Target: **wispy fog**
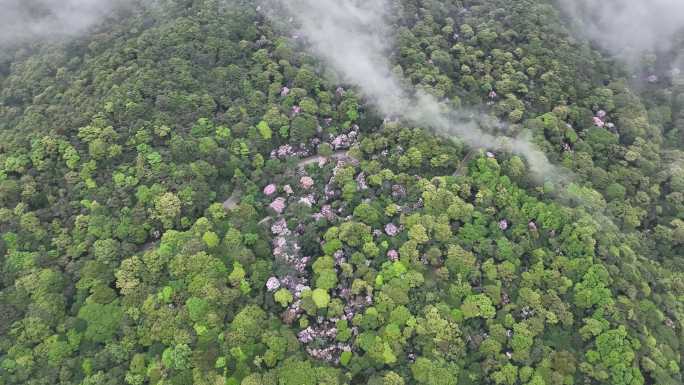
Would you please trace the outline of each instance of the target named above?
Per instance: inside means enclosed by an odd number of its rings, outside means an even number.
[[[627,60],[637,60],[643,53],[656,50],[669,50],[677,33],[684,32],[684,0],[557,0],[562,8],[574,23],[577,32],[584,35],[599,45],[604,49]]]
[[[0,0],[0,47],[16,46],[37,40],[48,41],[75,36],[82,33],[102,20],[116,9],[132,2],[128,0]]]
[[[367,100],[386,116],[399,117],[417,126],[429,128],[441,135],[456,136],[471,147],[503,148],[523,156],[527,159],[535,176],[542,178],[556,178],[558,174],[542,152],[524,138],[507,138],[494,135],[481,129],[473,113],[454,109],[430,95],[404,86],[405,82],[392,71],[392,66],[387,58],[392,48],[391,27],[387,21],[390,5],[387,0],[276,0],[289,13],[299,27],[299,34],[306,38],[313,51],[338,73],[345,81],[357,86]],[[266,10],[265,13],[278,23],[282,21],[284,15]]]

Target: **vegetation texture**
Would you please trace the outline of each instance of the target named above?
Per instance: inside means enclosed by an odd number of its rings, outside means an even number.
[[[135,10],[100,25],[95,33],[60,44],[25,45],[0,66],[0,384],[63,385],[177,384],[282,385],[462,385],[683,384],[684,341],[684,153],[684,75],[666,72],[660,62],[677,53],[657,52],[631,70],[571,34],[558,11],[548,0],[395,0],[395,71],[423,91],[503,120],[512,134],[526,129],[553,162],[575,173],[567,198],[555,185],[531,180],[525,158],[466,147],[456,138],[438,137],[423,128],[379,116],[354,87],[336,82],[324,65],[310,54],[303,39],[275,29],[250,1],[175,0]],[[634,77],[659,76],[657,82],[634,84]]]

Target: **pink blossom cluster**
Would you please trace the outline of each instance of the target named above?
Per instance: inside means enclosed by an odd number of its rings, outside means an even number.
[[[321,328],[315,329],[310,326],[300,332],[298,335],[301,341],[305,343],[302,339],[307,340],[307,343],[311,341],[315,338],[332,338],[336,337],[337,333],[337,328],[333,326],[331,322],[325,322],[331,325],[327,328]]]
[[[357,185],[360,190],[364,190],[368,189],[368,186],[366,181],[365,174],[364,172],[360,172],[356,178]]]
[[[307,348],[307,353],[316,359],[331,362],[338,363],[341,352],[346,351],[351,351],[351,347],[347,345],[340,343],[335,344],[337,345],[332,345],[325,348]]]
[[[276,192],[277,188],[275,184],[270,184],[266,186],[265,186],[263,190],[263,193],[268,196],[270,196],[274,194]]]
[[[322,208],[320,212],[312,214],[312,218],[316,221],[319,221],[325,219],[332,221],[334,218],[334,212],[333,214],[331,209]],[[326,214],[329,210],[332,215],[333,216],[326,215]]]
[[[337,250],[333,255],[336,265],[341,265],[341,264],[346,262],[346,260],[345,255],[343,250]]]
[[[307,176],[304,176],[300,178],[300,185],[303,189],[307,190],[313,187],[314,185],[314,181],[311,177]]]
[[[298,237],[306,232],[306,223],[300,223],[291,231],[282,215],[288,202],[300,202],[309,206],[317,205],[317,200],[321,200],[321,211],[311,216],[315,220],[326,219],[332,221],[337,218],[334,210],[328,202],[340,194],[332,185],[333,178],[323,187],[324,196],[320,197],[314,190],[315,182],[310,176],[300,174],[299,183],[300,190],[295,192],[289,185],[282,186],[282,191],[290,198],[277,198],[268,206],[278,214],[271,226],[271,231],[275,237],[272,242],[272,251],[275,259],[290,266],[289,272],[283,276],[273,278],[278,279],[280,287],[288,288],[296,299],[281,315],[284,322],[291,325],[302,313],[301,303],[302,293],[306,290],[310,290],[311,274],[309,267],[312,261],[311,256],[301,256],[301,248],[298,244]],[[310,345],[306,350],[313,357],[336,363],[343,349],[351,349],[347,346],[340,344],[335,338],[337,331],[335,325],[337,319],[322,317],[311,320],[311,325],[297,336],[301,342],[306,344],[316,341],[316,347]],[[369,292],[356,295],[351,291],[351,281],[342,279],[336,288],[332,288],[331,295],[344,301],[343,314],[341,318],[349,320],[373,302],[373,295]],[[351,146],[357,135],[357,131],[353,131],[343,136],[331,138],[336,146]],[[290,156],[297,155],[302,151],[283,146],[272,153],[272,157],[284,158]],[[337,173],[343,166],[355,160],[342,156],[332,156],[337,162],[333,173]],[[335,266],[339,269],[347,260],[344,250],[338,250],[334,255]],[[360,188],[367,188],[365,174],[361,173],[355,178]],[[395,224],[389,227],[389,233],[400,232]],[[358,334],[358,328],[352,327],[353,336]],[[401,193],[405,195],[405,189],[401,188]],[[394,250],[396,257],[398,261],[398,253]],[[342,214],[345,208],[340,208]],[[352,130],[358,130],[357,126]]]
[[[509,225],[507,220],[505,219],[503,219],[499,221],[498,225],[500,229],[500,230],[505,231],[508,227]]]
[[[293,265],[301,258],[299,255],[301,247],[296,241],[291,241],[284,237],[276,237],[273,241],[273,256],[277,259],[289,264]]]
[[[280,288],[280,280],[276,277],[271,277],[267,280],[266,285],[266,287],[269,292],[272,292]]]
[[[294,269],[301,273],[305,273],[307,267],[311,259],[311,257],[306,256],[301,258],[294,260]]]
[[[271,230],[274,235],[281,236],[285,236],[290,234],[290,232],[288,228],[286,220],[284,218],[280,218],[275,222],[271,225]]]
[[[331,205],[324,205],[321,209],[320,213],[321,217],[331,221],[333,220],[335,216]]]
[[[351,142],[346,134],[341,134],[336,137],[332,140],[331,144],[335,150],[349,148]]]
[[[284,210],[286,206],[286,202],[285,198],[279,197],[278,197],[268,206],[278,214],[281,214]]]
[[[339,358],[342,352],[347,351],[351,351],[351,346],[337,341],[336,338],[338,331],[336,326],[337,318],[325,319],[319,316],[315,321],[317,325],[309,326],[298,333],[297,337],[300,342],[304,344],[309,344],[315,341],[324,343],[325,347],[316,347],[308,346],[306,350],[308,354],[317,359],[333,362],[339,362]],[[351,331],[354,336],[358,335],[358,328],[352,327]]]
[[[392,249],[387,252],[387,256],[390,261],[395,262],[399,260],[399,254],[396,249]]]
[[[273,239],[272,243],[273,247],[273,253],[274,257],[279,258],[285,260],[290,260],[289,255],[287,250],[288,246],[287,240],[284,236],[280,236]]]
[[[289,88],[285,86],[286,87],[282,87],[280,95],[282,96],[280,97],[285,97],[289,95],[290,91],[290,89]]]
[[[313,329],[310,326],[305,329],[299,332],[298,335],[298,339],[300,342],[305,344],[313,341],[315,336]]]
[[[332,187],[330,183],[328,183],[324,188],[324,193],[326,198],[329,199],[333,198],[337,195],[337,191]]]
[[[313,194],[309,194],[300,198],[299,203],[301,203],[309,207],[312,207],[316,202],[316,201]]]
[[[400,231],[398,227],[392,223],[387,223],[384,228],[385,232],[388,236],[392,237],[396,236],[399,232]]]
[[[302,294],[302,292],[306,290],[310,290],[310,287],[306,285],[302,284],[297,284],[294,288],[294,293],[297,298],[300,298]]]
[[[291,145],[287,144],[286,144],[279,147],[273,152],[271,157],[275,157],[284,158],[293,155],[293,149]]]
[[[355,141],[358,134],[358,126],[354,125],[352,130],[346,134],[341,134],[333,138],[330,143],[332,147],[336,150],[349,148]]]
[[[592,118],[592,120],[593,124],[597,127],[602,128],[605,126],[605,122],[600,118],[597,116],[596,116]]]

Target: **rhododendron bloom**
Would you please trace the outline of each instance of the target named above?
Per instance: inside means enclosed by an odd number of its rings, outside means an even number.
[[[274,184],[269,184],[264,188],[263,193],[268,196],[269,196],[273,195],[276,191],[276,185]]]
[[[592,120],[594,125],[601,128],[604,127],[605,123],[598,117],[593,117],[593,119]]]
[[[395,225],[392,223],[387,223],[389,224],[385,225],[385,233],[390,236],[395,236],[398,234],[399,230],[396,225]]]
[[[502,230],[506,230],[508,228],[508,224],[507,220],[503,219],[504,220],[499,221],[499,228]]]
[[[307,176],[303,176],[300,180],[300,186],[305,189],[309,189],[314,185],[314,181],[311,177]]]
[[[277,197],[269,206],[269,207],[279,214],[282,213],[285,208],[286,204],[285,203],[285,199],[281,197]]]
[[[269,291],[273,291],[277,290],[280,286],[280,282],[278,278],[274,277],[270,277],[267,282],[266,285],[267,290]]]

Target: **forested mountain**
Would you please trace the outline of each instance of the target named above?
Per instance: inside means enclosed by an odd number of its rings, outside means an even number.
[[[499,148],[478,148],[397,117],[383,115],[355,84],[348,84],[309,49],[307,39],[297,33],[296,19],[273,19],[271,3],[242,0],[170,0],[132,4],[91,27],[90,32],[56,41],[35,41],[6,49],[0,60],[0,384],[65,384],[393,385],[518,384],[543,385],[676,385],[684,383],[684,187],[684,74],[673,67],[684,43],[645,53],[636,64],[623,61],[573,31],[569,17],[551,0],[391,0],[393,50],[388,59],[403,82],[455,108],[467,109],[496,120],[506,136],[529,133],[535,145],[568,177],[563,183],[531,177],[530,160]]]

